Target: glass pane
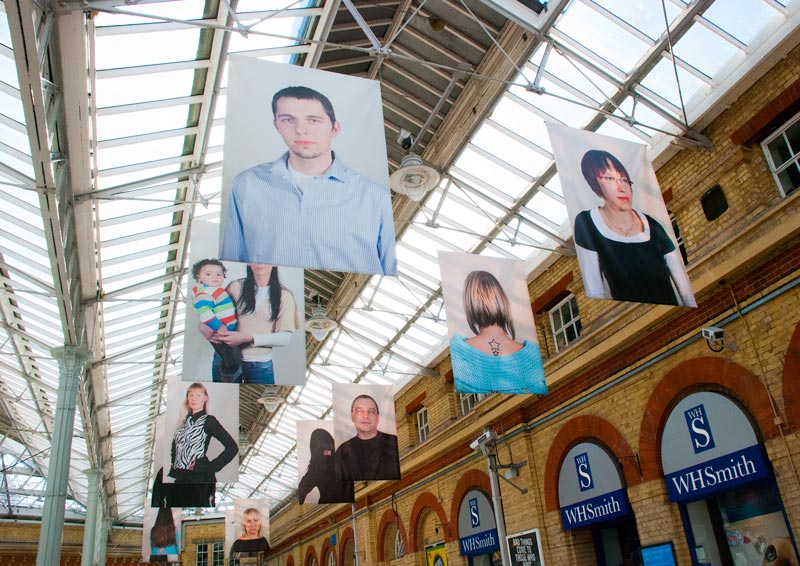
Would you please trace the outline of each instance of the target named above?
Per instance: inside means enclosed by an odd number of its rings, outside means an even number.
[[[797,163],[790,166],[778,175],[782,189],[788,195],[800,186],[800,172],[798,169]]]
[[[774,165],[777,169],[791,157],[791,153],[787,145],[785,138],[781,135],[767,145],[770,153]]]

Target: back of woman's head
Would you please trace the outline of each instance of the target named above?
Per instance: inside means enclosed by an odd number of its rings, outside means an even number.
[[[608,152],[603,150],[589,150],[584,155],[581,161],[581,171],[587,183],[595,194],[603,199],[603,193],[602,188],[599,183],[599,177],[610,169],[614,170],[620,175],[629,180],[630,176],[624,166],[615,156]]]
[[[310,447],[310,460],[316,462],[328,456],[333,456],[334,452],[334,440],[330,433],[324,429],[315,429],[311,434],[309,445]]]
[[[476,270],[468,274],[464,283],[463,301],[468,325],[473,334],[479,334],[482,329],[495,325],[501,327],[509,337],[515,340],[515,331],[508,297],[495,276],[486,271]]]
[[[150,533],[150,538],[151,546],[161,548],[172,546],[177,544],[176,535],[176,529],[171,508],[159,507],[155,521]]]

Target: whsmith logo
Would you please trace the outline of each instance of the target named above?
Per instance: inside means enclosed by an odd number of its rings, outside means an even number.
[[[580,491],[583,492],[594,488],[592,475],[588,457],[588,453],[585,452],[578,455],[574,458],[576,470]]]
[[[627,502],[623,492],[619,490],[599,497],[593,498],[571,506],[563,508],[561,510],[565,528],[570,529],[602,520],[606,520],[627,514],[628,508]]]
[[[470,520],[472,528],[480,527],[480,518],[479,511],[478,502],[477,498],[473,498],[468,501],[469,507],[469,512]]]
[[[689,500],[723,490],[731,489],[738,485],[760,479],[768,476],[768,470],[761,447],[756,445],[665,475],[670,500],[675,501]]]
[[[704,406],[701,404],[684,412],[694,452],[698,454],[714,448],[715,444]]]

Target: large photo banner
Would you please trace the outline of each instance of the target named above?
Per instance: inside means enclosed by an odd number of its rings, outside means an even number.
[[[206,487],[210,501],[198,506],[213,506],[216,482],[235,482],[238,478],[239,387],[234,384],[183,382],[176,376],[167,383],[167,404],[164,431],[162,435],[162,461],[165,462],[163,480],[165,484],[198,484]]]
[[[654,170],[643,145],[548,122],[547,126],[566,203],[573,229],[575,245],[587,297],[593,298],[696,307],[696,302]]]
[[[328,72],[233,55],[229,59],[223,170],[222,242],[219,257],[224,260],[339,271],[397,275],[395,240],[379,82]]]
[[[179,562],[180,543],[181,508],[172,509],[165,507],[152,508],[145,503],[144,509],[142,554],[144,563]]]
[[[298,500],[300,504],[350,503],[354,501],[354,486],[352,481],[339,481],[336,477],[335,459],[336,455],[334,436],[334,422],[329,420],[299,420],[297,424],[297,467],[300,477],[298,488]]]
[[[250,562],[241,559],[257,559],[263,558],[269,550],[269,504],[267,499],[234,499],[234,509],[226,511],[225,525],[225,556],[242,565]],[[252,560],[252,564],[263,563],[256,560]]]
[[[450,350],[456,391],[464,393],[546,394],[547,388],[526,280],[523,261],[449,252],[439,252],[439,261],[450,342]]]
[[[397,442],[394,400],[391,386],[358,384],[333,384],[333,392],[335,453],[336,478],[340,481],[356,481],[400,479],[399,455]]]
[[[184,343],[183,380],[187,381],[295,385],[304,385],[306,380],[305,363],[306,359],[304,321],[304,278],[302,269],[253,263],[247,264],[217,259],[218,225],[197,220],[192,227]]]

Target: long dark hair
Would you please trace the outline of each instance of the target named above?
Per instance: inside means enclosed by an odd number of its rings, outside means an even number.
[[[150,539],[152,547],[165,548],[177,544],[176,535],[176,526],[175,526],[171,508],[163,507],[159,507],[155,521],[150,533]]]
[[[252,268],[248,265],[246,269],[246,277],[242,285],[241,294],[236,303],[237,312],[242,315],[247,315],[255,312],[255,298],[257,287],[254,274]],[[280,311],[282,287],[279,278],[277,266],[273,266],[268,283],[268,294],[270,305],[270,322],[276,322]]]

